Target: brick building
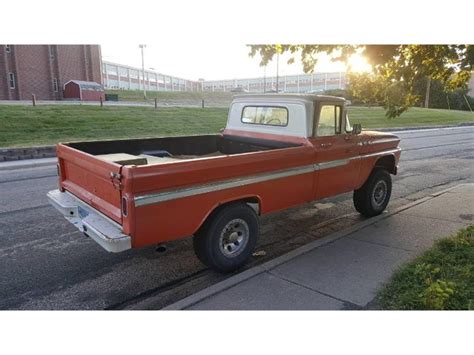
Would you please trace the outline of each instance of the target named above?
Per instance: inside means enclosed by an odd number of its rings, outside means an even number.
[[[37,99],[44,100],[57,100],[63,98],[63,85],[70,80],[92,81],[100,84],[102,83],[100,46],[96,45],[0,45],[0,100],[23,100],[30,99],[32,94],[36,95]]]

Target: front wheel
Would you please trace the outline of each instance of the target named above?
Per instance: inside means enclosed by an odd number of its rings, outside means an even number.
[[[193,239],[194,249],[197,257],[206,265],[220,272],[230,272],[242,267],[251,256],[255,247],[259,231],[258,217],[253,209],[244,203],[237,203],[223,207],[211,215],[201,228],[195,235]]]
[[[353,198],[354,206],[358,212],[367,217],[375,216],[381,214],[385,209],[391,197],[392,183],[390,173],[383,169],[375,169],[363,186],[359,189],[354,191]]]

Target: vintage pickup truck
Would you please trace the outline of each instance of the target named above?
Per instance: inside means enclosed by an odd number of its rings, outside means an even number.
[[[226,128],[218,134],[172,137],[65,143],[57,145],[59,189],[48,193],[49,201],[72,223],[80,230],[110,252],[117,252],[192,236],[196,255],[205,264],[219,271],[228,272],[240,267],[251,257],[259,234],[259,216],[330,196],[353,191],[354,204],[357,211],[368,217],[382,213],[388,204],[391,193],[391,174],[396,174],[400,156],[399,139],[393,134],[361,130],[360,125],[350,126],[344,99],[330,96],[277,94],[235,96],[230,108]]]

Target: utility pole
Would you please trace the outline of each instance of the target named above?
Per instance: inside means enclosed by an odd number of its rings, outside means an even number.
[[[264,67],[264,85],[263,92],[266,93],[266,64]]]
[[[425,95],[425,99],[424,106],[425,108],[429,108],[430,93],[431,83],[431,79],[429,76],[427,79],[427,83]]]
[[[145,71],[144,58],[144,48],[146,48],[146,46],[145,44],[141,44],[140,43],[139,48],[141,48],[142,66],[142,81],[144,98],[145,100],[147,99],[146,94],[145,75]]]
[[[281,53],[277,52],[277,60],[276,71],[277,69],[276,76],[276,91],[278,94],[279,90],[279,54]]]

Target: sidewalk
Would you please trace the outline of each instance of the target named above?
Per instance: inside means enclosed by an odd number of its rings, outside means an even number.
[[[394,211],[365,221],[345,231],[328,236],[266,263],[243,272],[201,291],[165,308],[169,310],[183,309],[208,310],[309,310],[369,309],[378,289],[386,282],[397,268],[432,246],[436,239],[447,236],[462,228],[474,223],[474,183],[457,186],[448,190],[431,195]]]

